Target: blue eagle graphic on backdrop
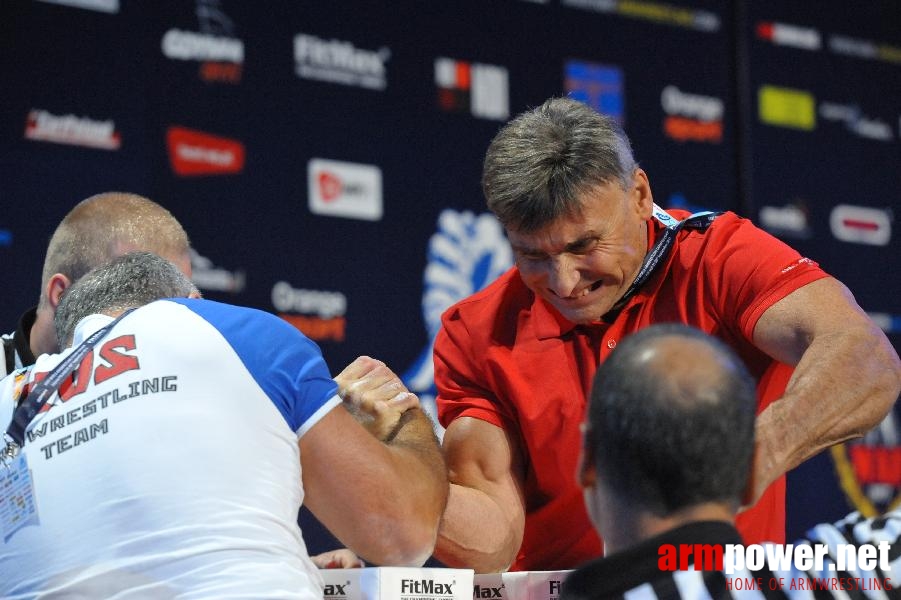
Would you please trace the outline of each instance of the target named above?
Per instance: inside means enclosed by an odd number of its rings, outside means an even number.
[[[402,376],[405,385],[419,397],[423,407],[437,422],[436,395],[432,357],[434,339],[440,327],[440,315],[454,303],[482,289],[513,265],[512,251],[497,219],[490,213],[476,214],[472,212],[444,209],[438,217],[437,229],[428,242],[427,261],[423,279],[422,312],[429,336],[429,341],[414,363]]]

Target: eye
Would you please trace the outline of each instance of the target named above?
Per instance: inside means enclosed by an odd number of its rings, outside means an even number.
[[[567,251],[572,254],[586,254],[596,247],[600,241],[600,238],[596,237],[592,237],[579,240],[569,245]]]
[[[522,260],[535,263],[543,261],[548,258],[547,254],[539,251],[518,251],[517,256]]]

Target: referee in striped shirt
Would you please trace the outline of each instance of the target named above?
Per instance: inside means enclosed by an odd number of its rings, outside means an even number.
[[[605,541],[605,557],[588,563],[571,573],[564,583],[560,600],[623,598],[628,600],[750,598],[901,598],[901,509],[872,520],[855,513],[836,523],[817,526],[793,546],[816,544],[827,554],[819,569],[799,570],[788,564],[753,564],[730,573],[710,558],[713,550],[743,544],[733,524],[751,473],[756,401],[755,384],[736,353],[716,339],[686,325],[670,324],[652,326],[627,337],[600,367],[594,381],[584,435],[583,460],[579,474],[590,516]],[[858,550],[862,544],[878,545],[887,541],[874,568],[835,568],[838,549]],[[704,549],[697,566],[689,551]],[[663,560],[675,552],[675,563]]]

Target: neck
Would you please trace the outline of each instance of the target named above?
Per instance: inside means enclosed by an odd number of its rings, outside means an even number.
[[[640,224],[640,234],[641,262],[633,274],[631,281],[634,281],[638,274],[644,261],[651,249],[651,228],[654,227],[654,219],[651,219]]]
[[[608,515],[603,524],[601,532],[605,543],[605,554],[609,555],[620,551],[680,526],[693,522],[706,521],[722,521],[733,525],[735,513],[731,506],[721,503],[703,503],[684,508],[663,516],[657,516],[640,507],[624,506]]]
[[[59,352],[59,344],[56,335],[53,322],[53,313],[47,307],[39,307],[37,311],[35,321],[31,328],[29,340],[31,350],[36,358],[42,354]]]
[[[628,283],[624,283],[621,288],[621,294],[610,309],[599,317],[602,320],[609,323],[616,319],[620,311],[625,305],[629,298],[632,294],[629,293],[639,274],[649,251],[650,236],[649,229],[652,225],[652,221],[646,221],[639,224],[639,240],[635,247],[640,254],[640,261],[633,272],[628,279]]]

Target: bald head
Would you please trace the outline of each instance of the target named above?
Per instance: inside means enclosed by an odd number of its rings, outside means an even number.
[[[596,467],[598,478],[624,501],[640,505],[660,516],[691,505],[706,502],[718,502],[737,505],[747,484],[753,447],[756,404],[756,385],[739,357],[722,342],[696,329],[677,323],[649,327],[626,338],[600,367],[593,383],[585,450]]]
[[[49,243],[42,274],[42,290],[40,305],[44,308],[48,301],[48,283],[55,274],[65,275],[69,283],[75,282],[90,270],[126,253],[136,251],[149,251],[169,260],[190,277],[190,247],[188,237],[180,224],[169,211],[152,201],[139,195],[119,192],[109,192],[93,196],[82,201],[69,212],[58,226]]]
[[[651,332],[642,344],[638,344],[630,351],[631,346],[627,346],[622,358],[622,368],[639,373],[654,380],[660,390],[654,399],[669,405],[675,405],[687,410],[691,410],[701,404],[715,405],[730,400],[722,397],[722,392],[729,384],[728,379],[735,376],[737,367],[730,354],[726,353],[708,337],[699,337],[680,328],[671,328],[669,332]]]

